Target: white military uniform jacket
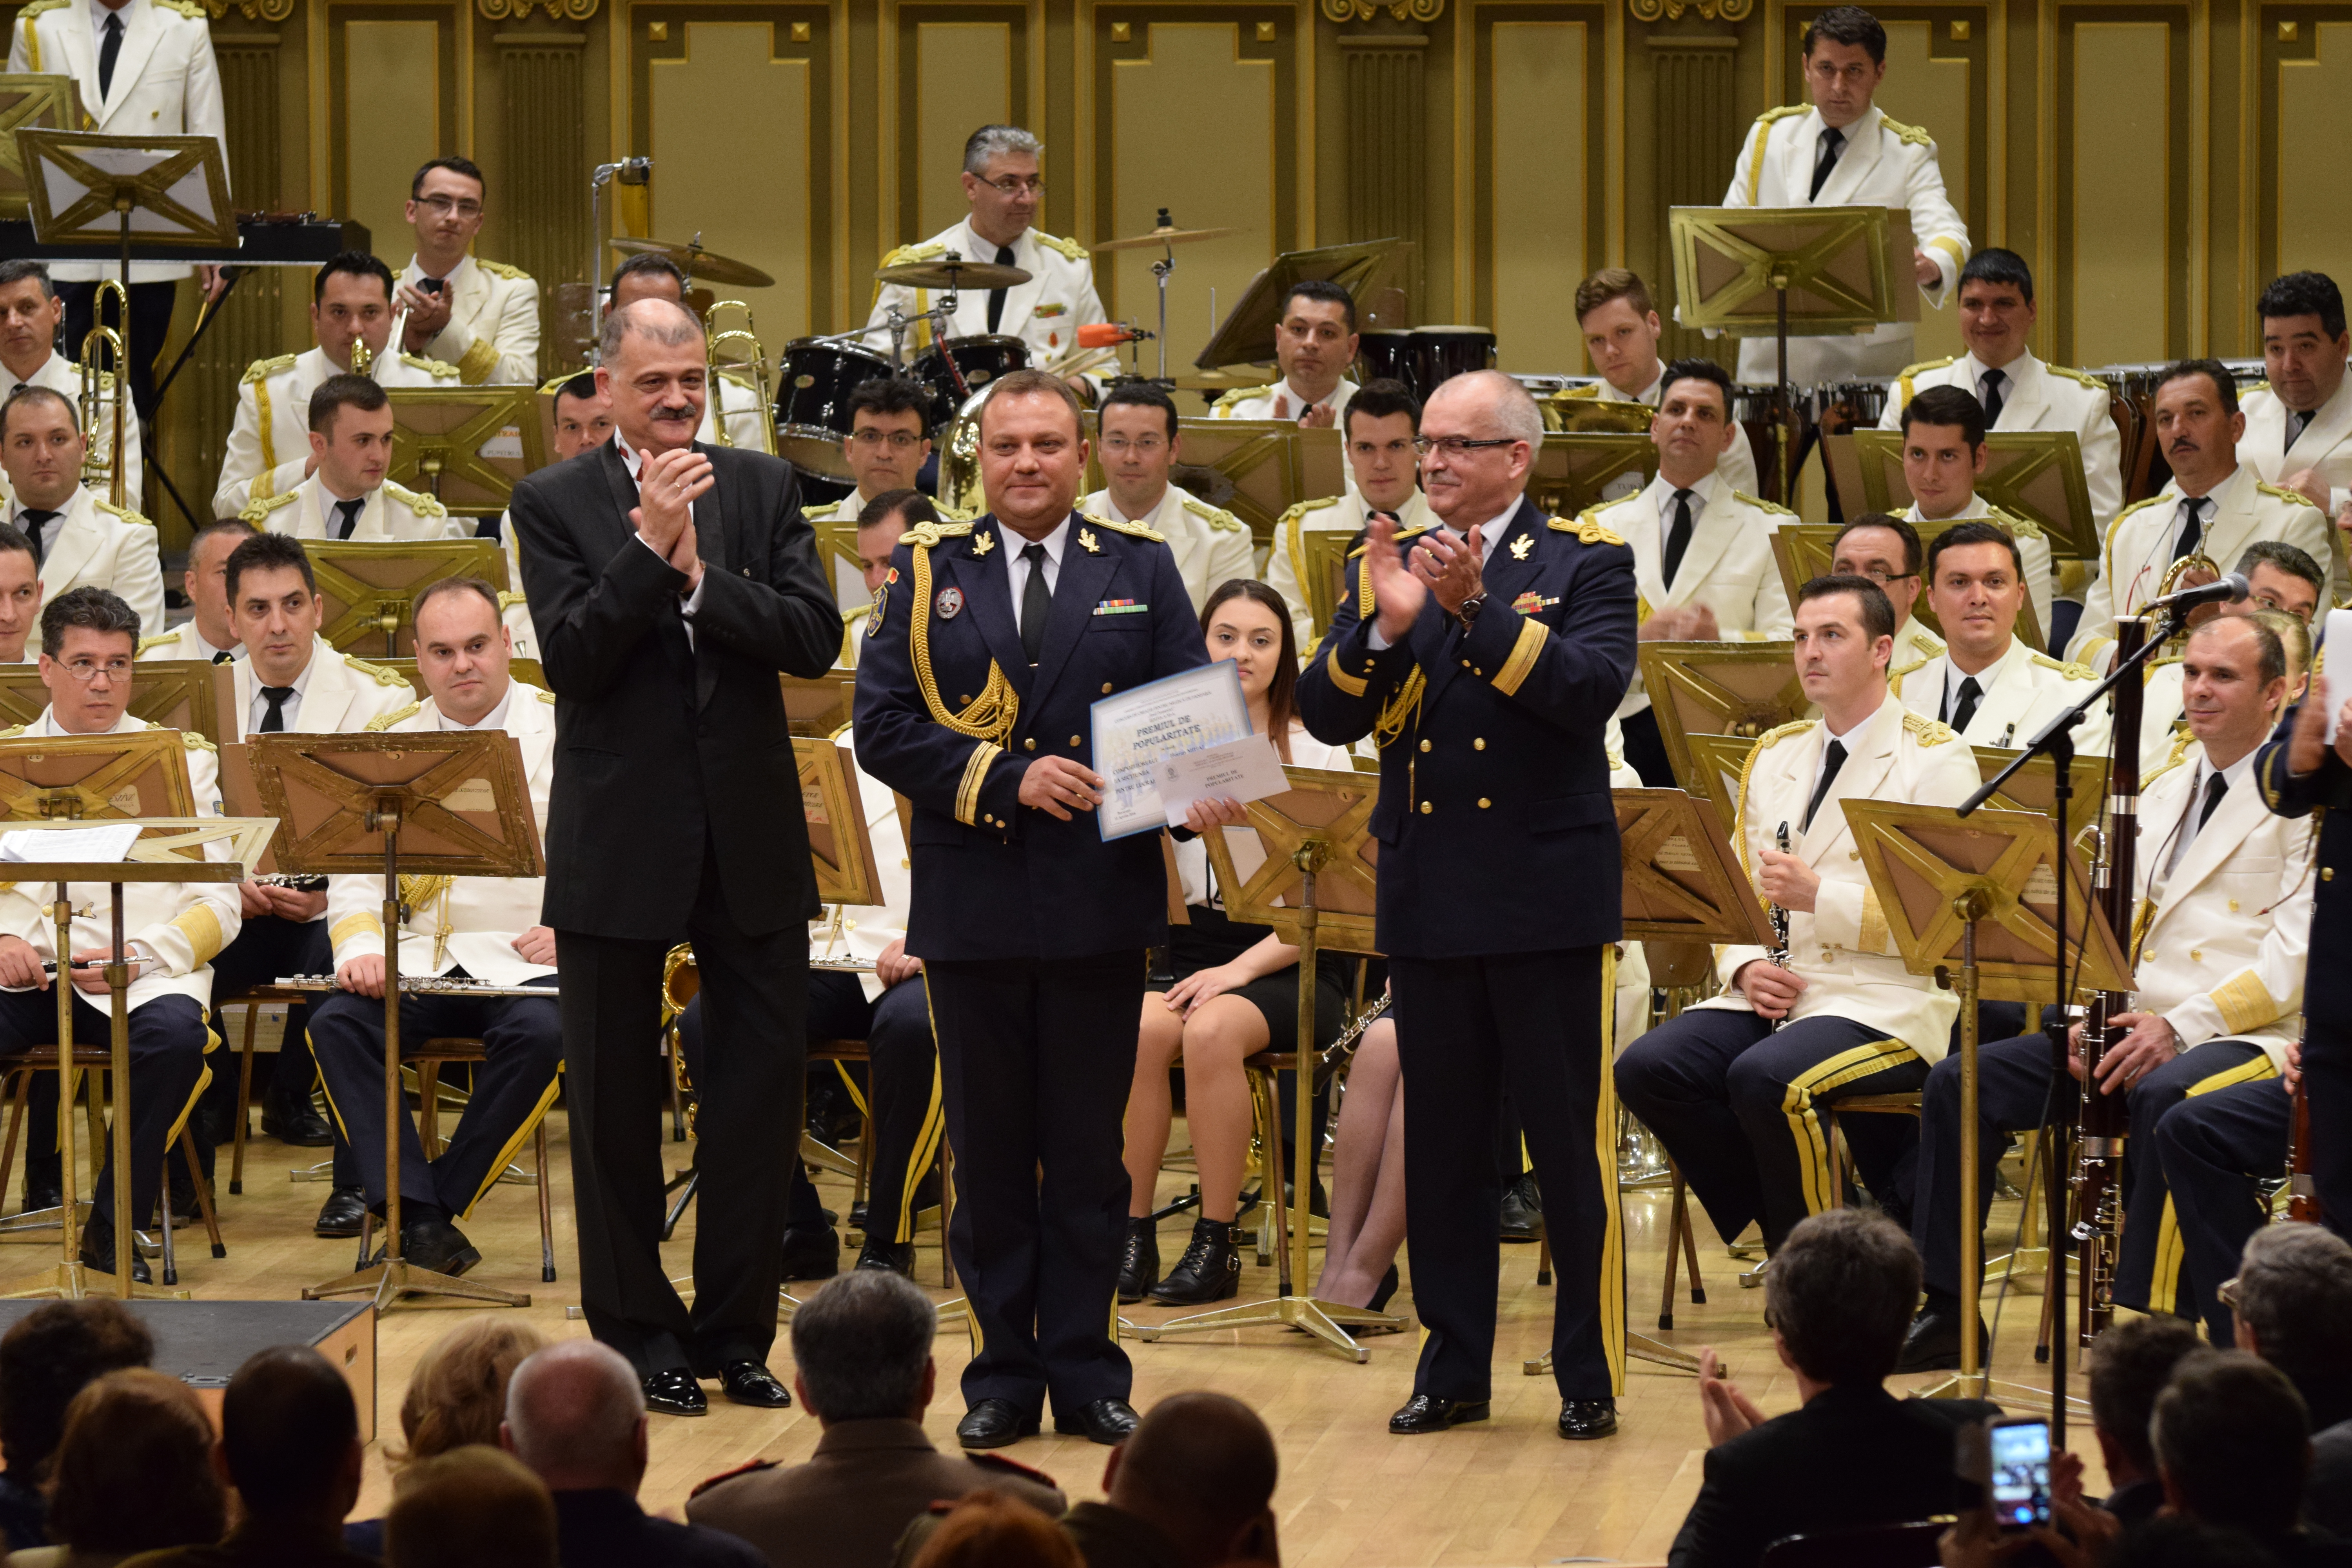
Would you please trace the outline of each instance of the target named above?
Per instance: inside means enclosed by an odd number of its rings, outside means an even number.
[[[2048,364],[2026,352],[2003,368],[2002,410],[1990,428],[2001,432],[2073,430],[2078,437],[2093,516],[2103,529],[2123,507],[2120,436],[2111,413],[2110,388],[2080,372]],[[1879,419],[1881,429],[1900,431],[1903,408],[1918,393],[1940,386],[1955,386],[1981,398],[1982,379],[1988,368],[1971,353],[1958,358],[1926,362],[1905,368]]]
[[[510,655],[515,658],[537,660],[541,657],[537,645],[535,627],[525,595],[520,591],[506,590],[499,594],[501,623],[510,634]]]
[[[1655,409],[1662,397],[1665,369],[1661,362],[1657,376],[1638,397],[1629,397],[1604,378],[1552,395],[1554,403],[1588,399],[1606,403],[1638,404]],[[1753,496],[1759,489],[1753,451],[1745,426],[1735,424],[1734,440],[1718,459],[1717,468],[1736,489]],[[1638,477],[1627,476],[1612,481],[1604,498],[1614,500],[1620,497],[1611,492]]]
[[[2284,441],[2288,411],[2281,399],[2267,385],[2244,395],[2240,406],[2247,423],[2236,450],[2240,464],[2252,467],[2263,479],[2276,484],[2305,469],[2315,469],[2331,491],[2330,511],[2340,508],[2352,491],[2352,374],[2348,374],[2299,433],[2292,447]]]
[[[1817,199],[1809,194],[1824,125],[1817,110],[1794,104],[1769,110],[1755,121],[1744,142],[1723,205],[1765,208],[1863,205],[1908,210],[1916,245],[1939,267],[1939,282],[1923,292],[1929,304],[1941,309],[1970,252],[1965,222],[1947,195],[1935,142],[1925,130],[1890,120],[1874,105],[1845,131],[1845,143]],[[1868,334],[1790,338],[1790,382],[1799,385],[1870,376],[1893,376],[1913,359],[1914,326],[1900,322],[1880,326]],[[1736,380],[1760,384],[1778,380],[1775,344],[1769,335],[1742,340]]]
[[[40,565],[44,604],[77,586],[99,586],[117,594],[139,615],[142,629],[163,627],[166,619],[158,531],[152,522],[135,511],[114,507],[79,485],[70,498]],[[23,529],[20,510],[13,502],[6,513],[11,522]]]
[[[2047,538],[2036,522],[2000,511],[1974,492],[1956,517],[1939,520],[1926,520],[1916,503],[1903,513],[1904,520],[1912,523],[1921,535],[1923,548],[1936,534],[1958,521],[1980,520],[1993,522],[2011,532],[2020,549],[2020,569],[2034,611],[2036,626],[2045,640],[2049,634],[2056,585],[2053,555]],[[1923,563],[1922,603],[1927,599]],[[1899,647],[1895,665],[1903,662]]]
[[[540,331],[538,285],[528,274],[508,264],[480,261],[470,256],[462,258],[445,280],[451,301],[450,322],[425,346],[424,356],[455,365],[465,384],[489,383],[537,384]],[[414,257],[397,276],[398,283],[414,287],[425,276]]]
[[[1970,744],[2019,750],[2052,719],[2078,701],[2100,678],[2084,666],[2066,664],[2033,649],[2013,634],[2006,652],[1976,678],[1981,689],[1978,707],[1960,736]],[[1889,689],[1913,712],[1948,723],[1946,704],[1952,666],[1948,653],[1889,671]],[[2105,753],[2108,745],[2111,716],[2104,700],[2072,730],[2075,750],[2082,753]]]
[[[235,883],[131,882],[122,885],[126,943],[141,946],[163,966],[145,965],[126,994],[131,1010],[167,994],[188,996],[205,1008],[211,1004],[211,959],[237,936],[242,921],[242,898]],[[55,961],[54,884],[26,881],[0,884],[0,934],[21,938],[44,960]],[[112,941],[112,899],[107,884],[70,883],[68,892],[74,910],[69,940],[75,951],[109,947]],[[219,795],[216,751],[202,735],[180,731],[196,816],[209,815]],[[45,709],[34,723],[0,731],[5,738],[67,735],[55,721],[53,709]],[[160,728],[126,713],[108,733],[137,733]],[[107,1004],[103,994],[77,999],[102,1011]]]
[[[324,381],[342,371],[317,346],[302,353],[254,362],[240,381],[235,416],[213,502],[215,517],[236,517],[253,501],[289,492],[302,481],[310,455],[308,421],[310,396]],[[453,387],[462,384],[456,366],[438,361],[388,352],[373,362],[370,375],[384,387]]]
[[[540,923],[543,878],[420,878],[421,887],[403,893],[411,909],[401,933],[400,968],[406,974],[444,974],[461,964],[470,977],[509,987],[554,972],[553,966],[526,963],[512,946],[515,937]],[[534,818],[543,847],[556,730],[552,695],[518,680],[510,681],[503,714],[494,710],[484,727],[513,735],[520,748]],[[330,879],[327,910],[334,963],[384,952],[382,877],[338,875]],[[373,720],[364,727],[373,731],[432,732],[461,728],[446,722],[430,697]]]
[[[1297,647],[1303,659],[1320,635],[1314,624],[1305,584],[1309,571],[1303,536],[1309,532],[1343,532],[1352,537],[1368,527],[1369,508],[1358,492],[1344,496],[1304,500],[1288,509],[1276,522],[1263,581],[1281,594],[1290,609]],[[1398,512],[1398,533],[1422,531],[1440,525],[1422,491],[1416,487]]]
[[[2109,527],[2103,548],[2099,574],[2087,590],[2079,630],[2068,651],[2068,658],[2097,668],[2114,637],[2116,617],[2135,613],[2155,596],[2172,561],[2172,549],[2181,529],[2180,497],[2176,479],[2157,496],[2126,508]],[[2242,463],[2210,495],[2217,504],[2206,515],[2198,550],[2226,572],[2231,570],[2247,546],[2257,540],[2276,539],[2295,545],[2323,564],[2330,561],[2332,527],[2326,515],[2298,493],[2273,486]]]
[[[208,662],[226,662],[216,659],[215,655],[226,654],[231,658],[244,658],[243,645],[236,644],[222,648],[215,648],[204,637],[193,617],[170,630],[154,636],[143,637],[137,645],[137,658],[142,661],[194,660]]]
[[[2179,748],[2180,761],[2144,786],[2139,804],[2137,872],[2141,901],[2135,972],[2139,1010],[2164,1016],[2188,1047],[2223,1037],[2258,1045],[2282,1068],[2286,1046],[2298,1038],[2313,902],[2315,828],[2309,819],[2280,817],[2268,811],[2252,768],[2231,788],[2167,875],[2173,840],[2200,807],[2206,785],[2202,746],[2190,741]]]
[[[1031,281],[1007,290],[996,333],[1021,339],[1028,345],[1031,366],[1040,368],[1074,349],[1076,327],[1106,321],[1087,248],[1074,241],[1048,236],[1032,227],[1013,241],[1014,265],[1031,273]],[[884,267],[935,259],[952,249],[968,261],[994,263],[997,247],[971,232],[968,221],[961,221],[922,243],[895,248],[881,260]],[[885,328],[893,304],[910,319],[936,304],[935,291],[887,284],[878,286],[868,329]],[[953,325],[957,335],[988,335],[988,289],[961,289]],[[929,327],[919,324],[908,340],[910,353],[929,346]],[[870,337],[867,342],[887,345],[887,334]]]
[[[30,0],[16,13],[7,70],[71,76],[79,81],[81,104],[91,123],[84,129],[110,136],[197,135],[220,141],[226,166],[224,100],[205,12],[199,0],[128,0],[120,12],[125,26],[108,97],[100,94],[99,63],[104,39],[90,0]],[[132,261],[129,277],[133,285],[187,278],[194,270],[190,263]],[[91,262],[53,262],[48,270],[58,281],[89,281],[119,274],[117,265]]]
[[[1671,588],[1662,575],[1668,522],[1661,521],[1662,507],[1670,520],[1674,487],[1661,476],[1636,494],[1585,514],[1626,541],[1634,556],[1640,619],[1645,622],[1655,610],[1705,604],[1715,615],[1721,641],[1771,641],[1790,636],[1793,616],[1770,543],[1782,518],[1795,515],[1737,491],[1719,468],[1693,488],[1699,503],[1690,540]],[[1638,668],[1615,716],[1622,721],[1652,706]]]
[[[446,540],[474,537],[473,520],[452,517],[438,500],[387,481],[367,494],[350,539],[352,542]],[[335,541],[341,519],[320,475],[315,473],[289,492],[251,502],[240,514],[242,520],[258,528],[308,541]]]
[[[1084,514],[1138,524],[1161,536],[1170,549],[1196,611],[1204,605],[1213,591],[1229,579],[1256,577],[1255,541],[1247,526],[1230,514],[1207,504],[1171,483],[1155,507],[1142,517],[1128,518],[1116,507],[1108,489],[1096,491],[1080,500],[1077,510]]]
[[[7,383],[0,399],[19,386],[42,386],[61,395],[74,406],[79,423],[81,366],[53,352],[41,366],[21,383],[0,368],[0,383]],[[123,434],[126,457],[125,494],[130,505],[138,506],[143,498],[143,447],[134,408],[126,405],[123,410]],[[110,372],[100,371],[98,422],[88,433],[96,454],[103,458],[110,449],[115,379]],[[0,475],[0,503],[5,503],[9,491],[5,475]]]
[[[397,712],[415,700],[414,689],[399,672],[343,655],[320,638],[314,638],[311,660],[293,682],[300,696],[285,727],[289,733],[351,733],[365,729],[373,720]],[[224,731],[240,738],[253,728],[257,682],[250,658],[240,658],[233,662],[235,694],[233,711],[223,716]]]
[[[825,914],[809,923],[811,960],[849,958],[872,963],[892,942],[904,940],[911,900],[910,859],[890,787],[858,769],[855,773],[884,902],[872,906],[831,906]],[[886,987],[876,973],[861,974],[860,982],[869,1001],[879,996]],[[835,743],[854,760],[854,741],[845,730],[835,738]]]
[[[1234,389],[1219,397],[1211,406],[1210,417],[1247,420],[1284,419],[1294,422],[1304,416],[1309,406],[1329,408],[1333,416],[1333,427],[1343,430],[1346,408],[1360,386],[1343,375],[1331,393],[1310,405],[1302,395],[1291,390],[1286,379],[1261,388]],[[1275,408],[1278,400],[1285,404],[1284,411],[1278,414]]]
[[[1894,635],[1894,647],[1890,662],[1890,670],[1916,662],[1941,656],[1947,645],[1938,635],[1915,615],[1906,617]]]
[[[1809,982],[1789,1016],[1791,1021],[1819,1015],[1844,1017],[1901,1041],[1927,1062],[1942,1058],[1958,1009],[1957,994],[1906,971],[1863,865],[1841,804],[1847,799],[1895,800],[1923,805],[1958,805],[1982,783],[1971,752],[1948,728],[1910,712],[1891,697],[1848,740],[1850,753],[1806,832],[1799,832],[1827,738],[1820,720],[1781,726],[1759,739],[1742,773],[1734,845],[1753,881],[1761,867],[1760,850],[1776,847],[1776,828],[1785,821],[1791,833],[1791,850],[1821,878],[1814,911],[1790,915],[1790,969]],[[1753,1011],[1745,994],[1729,987],[1740,966],[1769,955],[1761,946],[1732,946],[1718,950],[1718,973],[1727,991],[1699,1006]]]

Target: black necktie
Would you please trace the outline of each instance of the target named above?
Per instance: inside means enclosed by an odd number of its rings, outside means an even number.
[[[2316,410],[2303,412],[2289,410],[2286,415],[2285,428],[2285,448],[2292,449],[2303,432],[2315,416]]]
[[[988,332],[994,335],[999,331],[1007,294],[1003,288],[989,291],[986,320]],[[997,264],[1009,267],[1015,265],[1015,253],[1011,246],[999,246],[994,258]]]
[[[1801,831],[1808,831],[1815,814],[1841,769],[1847,754],[1841,742],[1832,739],[1828,743],[1822,775],[1810,800],[1801,826]]]
[[[211,658],[211,662],[215,665],[231,662],[235,656],[233,651],[220,651],[214,654]]]
[[[2198,819],[2198,826],[2200,831],[2213,814],[2229,788],[2224,773],[2217,772],[2210,775]]]
[[[1981,689],[1975,677],[1966,677],[1958,686],[1957,704],[1948,721],[1953,730],[1964,732],[1976,713],[1981,696]]]
[[[110,96],[110,83],[121,51],[124,26],[119,12],[110,12],[105,21],[105,34],[99,63],[99,76],[101,100]]]
[[[259,689],[268,706],[259,727],[260,732],[284,732],[285,724],[283,709],[285,702],[295,695],[297,689],[292,686],[280,687],[263,686]]]
[[[1820,139],[1819,152],[1810,187],[1809,201],[1818,198],[1838,160],[1844,138],[1841,130],[1826,127]]]
[[[1982,403],[1985,425],[1990,428],[1995,424],[2004,403],[2002,385],[2006,379],[2005,373],[1998,369],[1989,369],[1982,378]]]
[[[46,525],[59,515],[58,511],[26,509],[19,514],[19,525],[32,544],[37,568],[43,564],[45,554],[45,544],[43,534]]]
[[[1021,631],[1024,655],[1033,668],[1038,661],[1051,609],[1051,591],[1045,581],[1046,552],[1042,543],[1030,543],[1021,552],[1021,558],[1027,564],[1028,574],[1022,598]]]
[[[2205,508],[2211,504],[2210,498],[2184,498],[2181,510],[2181,524],[2170,558],[2176,562],[2197,551],[2202,536],[2202,515]]]
[[[1694,525],[1690,504],[1694,492],[1685,488],[1674,491],[1675,511],[1669,531],[1664,559],[1663,580],[1667,589],[1671,589],[1690,542]]]
[[[339,541],[351,539],[364,504],[364,498],[336,501],[334,509],[340,519],[334,537]]]

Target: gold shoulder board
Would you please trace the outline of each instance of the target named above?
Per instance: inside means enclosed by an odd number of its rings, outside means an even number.
[[[881,266],[887,267],[911,261],[929,259],[943,254],[946,248],[944,241],[929,241],[916,245],[902,246],[887,253],[881,261]]]
[[[1903,716],[1904,726],[1922,747],[1929,747],[1957,739],[1957,732],[1942,722],[1906,710]]]
[[[2143,796],[2157,779],[2185,763],[2187,751],[2196,739],[2185,727],[2176,731],[2167,759],[2141,781],[2141,789]]]
[[[520,591],[502,590],[497,595],[499,606],[501,613],[517,605],[527,605],[527,595]]]
[[[2257,480],[2255,485],[2258,491],[2285,502],[2316,510],[2320,510],[2305,496],[2295,490]]]
[[[1031,232],[1041,246],[1055,251],[1073,263],[1087,260],[1088,253],[1087,248],[1072,239],[1058,237],[1033,228]]]
[[[972,531],[972,523],[967,522],[920,522],[900,537],[898,542],[926,550],[936,546],[944,540],[969,535]]]
[[[1759,752],[1769,749],[1782,740],[1790,738],[1811,728],[1817,721],[1799,720],[1777,727],[1766,732],[1759,738],[1755,750]]]
[[[2032,519],[2005,512],[1997,508],[1988,507],[1986,519],[2006,529],[2016,538],[2044,538],[2044,532],[2040,524]]]
[[[373,679],[378,684],[392,688],[413,689],[411,682],[399,672],[384,666],[369,662],[344,653],[341,657],[350,668],[362,675]]]
[[[1807,104],[1793,104],[1775,107],[1767,110],[1757,118],[1757,124],[1769,127],[1783,119],[1804,114],[1811,106]]]
[[[1576,534],[1582,544],[1601,544],[1622,546],[1626,541],[1612,530],[1592,519],[1592,512],[1589,511],[1573,521],[1556,517],[1548,520],[1548,526],[1551,531]]]
[[[2053,658],[2042,652],[2030,650],[2032,663],[2038,667],[2060,671],[2068,680],[2095,681],[2101,678],[2089,667],[2080,663],[2072,663]]]
[[[2266,379],[2242,387],[2240,393],[2241,402],[2257,393],[2271,394],[2273,390],[2270,383]]]
[[[1231,514],[1188,495],[1181,500],[1183,509],[1204,519],[1213,530],[1233,531],[1246,531],[1246,526]]]
[[[1115,521],[1099,515],[1081,512],[1079,516],[1090,524],[1109,529],[1115,531],[1156,542],[1165,542],[1165,535],[1139,523]]]
[[[289,491],[278,495],[250,501],[239,513],[240,521],[258,525],[265,522],[270,513],[299,500],[299,491]]]
[[[1277,521],[1276,528],[1285,527],[1311,512],[1338,503],[1341,497],[1328,497],[1306,500],[1294,504],[1286,510]]]
[[[1954,356],[1947,356],[1942,358],[1913,363],[1903,368],[1897,379],[1907,382],[1921,374],[1948,367],[1956,362]]]
[[[383,731],[421,711],[423,704],[420,700],[394,711],[373,718],[366,722],[362,729],[372,731]]]
[[[1732,493],[1736,500],[1769,514],[1793,517],[1799,515],[1790,509],[1734,489]]]
[[[1213,412],[1227,409],[1244,401],[1262,395],[1268,388],[1262,386],[1234,388],[1217,398],[1212,405]]]
[[[530,275],[520,268],[509,264],[477,258],[477,265],[486,271],[511,281],[532,281]]]
[[[152,528],[155,526],[152,521],[135,510],[129,508],[116,506],[107,500],[93,496],[92,500],[97,509],[125,522]]]
[[[173,631],[146,637],[140,639],[135,647],[134,654],[141,655],[152,648],[175,640],[177,634]]]
[[[457,378],[461,374],[457,366],[424,356],[403,353],[400,357],[402,361],[413,368],[437,377]]]
[[[1932,136],[1923,128],[1906,124],[1882,114],[1882,122],[1885,129],[1897,137],[1899,141],[1924,147],[1934,146]]]
[[[287,370],[294,364],[298,356],[290,353],[268,359],[254,361],[241,377],[241,384],[256,384]],[[33,0],[37,5],[42,0]]]
[[[189,19],[202,22],[207,19],[207,12],[198,0],[153,0],[157,6],[173,11]]]
[[[542,689],[530,688],[536,692],[538,700],[547,705],[553,706],[557,705],[558,700],[552,692]]]
[[[425,517],[446,517],[448,513],[445,504],[432,495],[412,491],[396,483],[385,480],[383,489],[417,515]]]
[[[24,733],[26,726],[22,724],[16,724],[0,730],[0,738],[12,738],[20,736]],[[58,1],[62,5],[62,0]]]
[[[1934,658],[1939,656],[1926,656],[1896,668],[1890,670],[1888,679],[1891,682],[1899,680],[1921,668]]]
[[[184,749],[190,751],[218,752],[214,742],[197,731],[181,731]]]
[[[2107,395],[2112,390],[2106,383],[2080,370],[2045,363],[2043,368],[2047,374],[2066,379]]]

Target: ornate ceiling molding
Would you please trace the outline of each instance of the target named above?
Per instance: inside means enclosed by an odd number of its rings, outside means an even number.
[[[1343,25],[1354,21],[1371,22],[1384,10],[1397,22],[1433,23],[1442,16],[1446,0],[1397,0],[1385,4],[1381,0],[1322,0],[1322,12],[1332,24]]]

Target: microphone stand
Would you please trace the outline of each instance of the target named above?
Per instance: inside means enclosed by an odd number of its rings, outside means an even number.
[[[2072,707],[2055,716],[2027,742],[2018,756],[1956,810],[1963,819],[1983,805],[2034,756],[2047,754],[2054,763],[2054,783],[2049,811],[2061,857],[2067,846],[2074,745],[2071,730],[2125,678],[2139,679],[2142,668],[2186,626],[2189,605],[2160,605],[2166,617],[2163,627]],[[2053,1443],[2063,1442],[2066,1413],[2066,1249],[2061,1245],[2065,1205],[2056,1152],[2045,1129],[2045,1188],[2049,1211],[2049,1282],[2045,1287],[2053,1351],[2050,1422]],[[2056,1018],[2043,1029],[2052,1047],[2053,1083],[2069,1076],[2067,1005],[2072,994],[2067,963],[2066,882],[2063,861],[2054,870],[2058,972]],[[1978,1202],[1974,1191],[1958,1194],[1963,1205]],[[1976,1128],[1962,1129],[1963,1138],[1976,1138]],[[1971,1321],[1961,1326],[1963,1335],[1976,1330]]]

